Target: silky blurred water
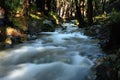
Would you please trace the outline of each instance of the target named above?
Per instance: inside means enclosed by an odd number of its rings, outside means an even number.
[[[25,43],[18,45],[14,46],[14,48],[6,50],[0,52],[0,80],[90,80],[89,75],[90,77],[91,72],[91,68],[94,64],[93,62],[97,55],[101,54],[102,52],[98,45],[97,46],[98,40],[92,39],[81,32],[80,31],[76,25],[68,23],[65,23],[62,26],[67,28],[63,31],[63,30],[59,28],[54,32],[41,32],[39,38],[35,40],[29,41]]]

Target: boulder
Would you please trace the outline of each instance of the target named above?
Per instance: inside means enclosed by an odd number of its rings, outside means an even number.
[[[43,23],[42,31],[48,32],[52,32],[56,30],[55,29],[53,22],[52,24],[52,21],[48,20],[44,20]]]

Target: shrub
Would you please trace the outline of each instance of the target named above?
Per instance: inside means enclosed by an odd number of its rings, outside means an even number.
[[[110,22],[113,23],[118,23],[116,22],[120,21],[120,12],[117,12],[114,8],[111,13],[108,15],[109,17]]]

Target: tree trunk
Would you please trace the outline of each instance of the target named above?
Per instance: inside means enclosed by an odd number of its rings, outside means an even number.
[[[85,0],[81,0],[80,2],[81,12],[84,18],[85,15],[84,13],[85,11]]]
[[[102,4],[103,4],[102,8],[102,12],[103,14],[105,10],[105,6],[106,0],[102,0]]]
[[[87,3],[88,4],[87,8],[88,6],[87,11],[87,15],[88,21],[88,25],[92,25],[93,23],[93,7],[92,0],[88,0]]]
[[[22,15],[24,16],[28,16],[28,12],[29,4],[29,0],[24,0],[23,10]]]
[[[85,25],[85,22],[81,13],[79,3],[78,5],[78,0],[75,0],[76,10],[76,18],[77,18],[79,22],[79,26],[82,27]]]
[[[45,10],[45,0],[36,0],[36,5],[39,12],[43,12],[44,14]]]
[[[47,0],[46,2],[47,10],[45,11],[49,12],[51,9],[51,0]]]
[[[72,0],[71,2],[70,13],[71,11],[70,15],[72,18],[73,13],[74,1]]]
[[[51,9],[53,12],[57,12],[57,0],[51,0],[51,5],[52,3],[51,8]]]
[[[99,13],[99,5],[98,7],[99,2],[95,0],[93,0],[94,4],[93,6],[94,6],[93,12],[93,16],[97,16]]]

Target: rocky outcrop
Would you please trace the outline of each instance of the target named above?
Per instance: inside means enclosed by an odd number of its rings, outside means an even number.
[[[27,40],[27,34],[26,34],[22,31],[21,31],[18,29],[9,27],[7,28],[6,29],[6,37],[5,41],[6,47],[10,46],[11,45],[12,46],[14,44],[23,42]]]
[[[117,71],[115,70],[113,65],[108,61],[105,62],[101,64],[96,67],[96,77],[97,75],[96,80],[118,80]]]
[[[48,31],[52,32],[56,30],[55,29],[54,25],[51,20],[44,20],[43,23],[42,31],[48,32],[46,31]]]

